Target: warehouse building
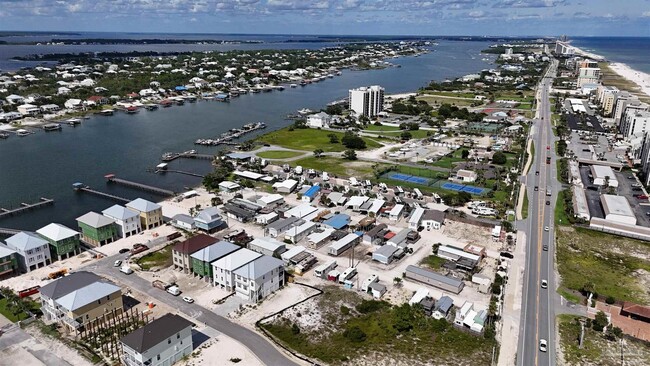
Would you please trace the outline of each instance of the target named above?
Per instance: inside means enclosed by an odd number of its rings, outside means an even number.
[[[611,167],[607,166],[595,165],[591,165],[591,172],[594,185],[603,186],[606,182],[609,187],[618,187],[618,182],[614,172]]]
[[[405,274],[405,278],[424,283],[443,290],[456,294],[460,293],[464,287],[464,282],[460,280],[442,275],[434,272],[411,265],[406,268]]]
[[[601,195],[601,202],[606,220],[624,224],[636,225],[637,220],[631,207],[628,201],[624,196],[609,195]]]

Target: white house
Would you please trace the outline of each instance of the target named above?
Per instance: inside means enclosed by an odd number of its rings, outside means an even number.
[[[456,173],[455,179],[463,182],[468,183],[474,182],[477,178],[477,176],[476,172],[469,170],[459,169]]]
[[[17,107],[17,111],[23,116],[35,116],[39,114],[40,113],[40,109],[38,106],[30,104],[24,104]]]
[[[141,223],[139,217],[140,216],[139,212],[135,211],[120,205],[114,205],[101,212],[104,216],[114,220],[118,230],[118,234],[123,238],[138,234],[141,230]]]
[[[409,219],[409,222],[408,227],[413,230],[417,230],[419,227],[422,220],[422,217],[425,211],[425,209],[421,207],[416,207]]]
[[[189,231],[194,231],[192,230],[196,229],[194,218],[188,215],[184,214],[178,214],[174,216],[173,215],[171,222],[172,226]]]
[[[82,108],[83,106],[83,101],[79,99],[69,99],[64,103],[64,107],[67,109],[75,109]]]
[[[51,256],[49,246],[49,242],[34,233],[28,232],[21,232],[6,239],[6,246],[16,251],[20,269],[24,272],[30,272],[34,270],[45,266],[51,264]]]
[[[153,366],[169,366],[180,361],[185,357],[190,355],[193,351],[192,330],[193,323],[178,315],[169,313],[133,331],[120,339],[120,344],[123,352],[121,359],[122,363],[127,366],[140,366],[144,365]]]
[[[402,204],[398,204],[393,207],[389,213],[389,219],[392,221],[398,221],[402,215],[405,206]]]
[[[261,300],[275,291],[279,290],[284,284],[284,261],[270,256],[264,255],[242,266],[234,271],[235,285],[235,293],[239,296],[247,299],[256,302]]]
[[[330,125],[332,118],[331,116],[324,112],[320,112],[320,113],[313,114],[308,116],[306,124],[310,127],[313,128],[328,128]]]
[[[445,212],[436,210],[426,210],[422,217],[422,225],[428,232],[432,229],[439,230],[444,223],[445,217]]]
[[[213,269],[214,285],[224,288],[228,291],[235,291],[235,276],[234,271],[241,267],[262,256],[262,254],[244,248],[239,250],[212,263]]]

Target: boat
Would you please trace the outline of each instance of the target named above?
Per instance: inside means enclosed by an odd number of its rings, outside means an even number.
[[[147,104],[149,105],[145,105],[145,109],[147,109],[149,111],[157,110],[158,109],[158,105],[154,104]]]
[[[285,87],[281,85],[277,85],[279,86],[275,86],[275,90],[276,89],[280,91],[284,91],[285,89]]]
[[[293,88],[297,88],[298,85],[296,84],[290,84],[290,87]]]
[[[28,135],[32,133],[27,130],[23,129],[18,129],[16,132],[17,135],[21,137],[27,136]]]
[[[184,100],[182,99],[177,99],[176,102],[177,105],[180,106],[184,105]]]
[[[262,89],[261,87],[257,86],[255,87],[254,87],[251,89],[252,93],[260,93]]]
[[[198,99],[194,96],[191,96],[187,97],[187,100],[191,103],[195,103],[197,100]]]
[[[110,109],[105,109],[107,110],[103,110],[97,113],[101,114],[99,115],[108,116],[112,116],[114,114],[114,110]]]
[[[134,114],[138,112],[138,108],[134,106],[129,106],[131,107],[127,107],[126,110],[127,114]]]
[[[341,76],[342,74],[341,70],[340,72],[339,70],[336,74],[337,76]]]
[[[300,86],[304,86],[308,83],[304,80],[301,80],[300,82]]]
[[[171,107],[173,103],[171,103],[173,102],[167,99],[160,101],[160,105],[162,105],[164,109],[165,108]]]
[[[273,87],[268,85],[267,85],[263,87],[263,91],[265,92],[269,92],[273,91]]]
[[[305,109],[298,110],[298,113],[302,115],[304,115],[312,113],[313,111],[307,108],[303,108]]]
[[[0,132],[0,139],[7,139],[9,136],[9,134],[4,132]]]
[[[70,118],[72,119],[68,119],[66,122],[68,125],[75,126],[81,123],[81,120],[77,118]]]
[[[328,74],[327,77],[330,78],[334,78],[334,75],[332,74]]]
[[[180,155],[176,153],[174,153],[168,152],[163,154],[161,159],[166,162],[167,161],[171,161],[175,159]]]
[[[58,123],[50,123],[42,126],[43,130],[46,131],[54,131],[61,130],[61,125]]]

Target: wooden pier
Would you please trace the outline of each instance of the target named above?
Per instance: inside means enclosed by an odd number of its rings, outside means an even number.
[[[35,203],[27,204],[29,203],[21,203],[20,206],[14,209],[9,209],[0,207],[0,218],[11,216],[23,213],[29,210],[53,204],[55,200],[41,197],[39,201]]]
[[[92,189],[84,184],[82,183],[74,183],[72,188],[76,191],[81,192],[85,192],[89,193],[123,203],[127,203],[132,201],[131,199],[127,199],[122,197],[99,191]]]
[[[164,169],[166,170],[156,170],[156,173],[163,173],[168,172],[181,174],[195,177],[204,178],[205,176],[200,174],[191,172],[176,170],[168,169]]]
[[[118,178],[113,174],[109,174],[105,176],[108,183],[117,183],[125,186],[142,190],[148,192],[163,196],[174,196],[175,192],[168,190],[148,185],[119,178]]]
[[[214,160],[214,155],[207,154],[187,153],[167,153],[162,156],[161,160],[165,162],[169,162],[180,158],[190,159],[209,160]]]

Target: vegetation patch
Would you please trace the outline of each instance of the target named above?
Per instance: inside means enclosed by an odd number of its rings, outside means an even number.
[[[340,132],[336,132],[307,128],[295,128],[290,127],[271,132],[256,139],[261,142],[276,145],[291,149],[308,151],[312,151],[317,149],[321,149],[326,152],[340,152],[346,150],[346,146],[342,142],[344,134]],[[362,138],[366,144],[366,148],[370,149],[382,146],[372,139]],[[335,141],[331,135],[337,136]]]
[[[172,265],[172,253],[173,245],[168,245],[162,249],[151,253],[146,254],[137,260],[137,264],[144,270],[148,271],[154,268],[161,268],[168,267]]]
[[[275,150],[272,150],[268,151],[263,151],[255,154],[259,157],[267,159],[282,159],[293,158],[304,154],[304,153],[292,151]]]
[[[318,171],[326,171],[329,175],[342,177],[351,176],[358,178],[374,178],[376,169],[388,166],[387,165],[360,161],[352,161],[334,157],[325,156],[321,157],[309,157],[293,161],[291,165],[299,165],[306,169],[314,169]]]

